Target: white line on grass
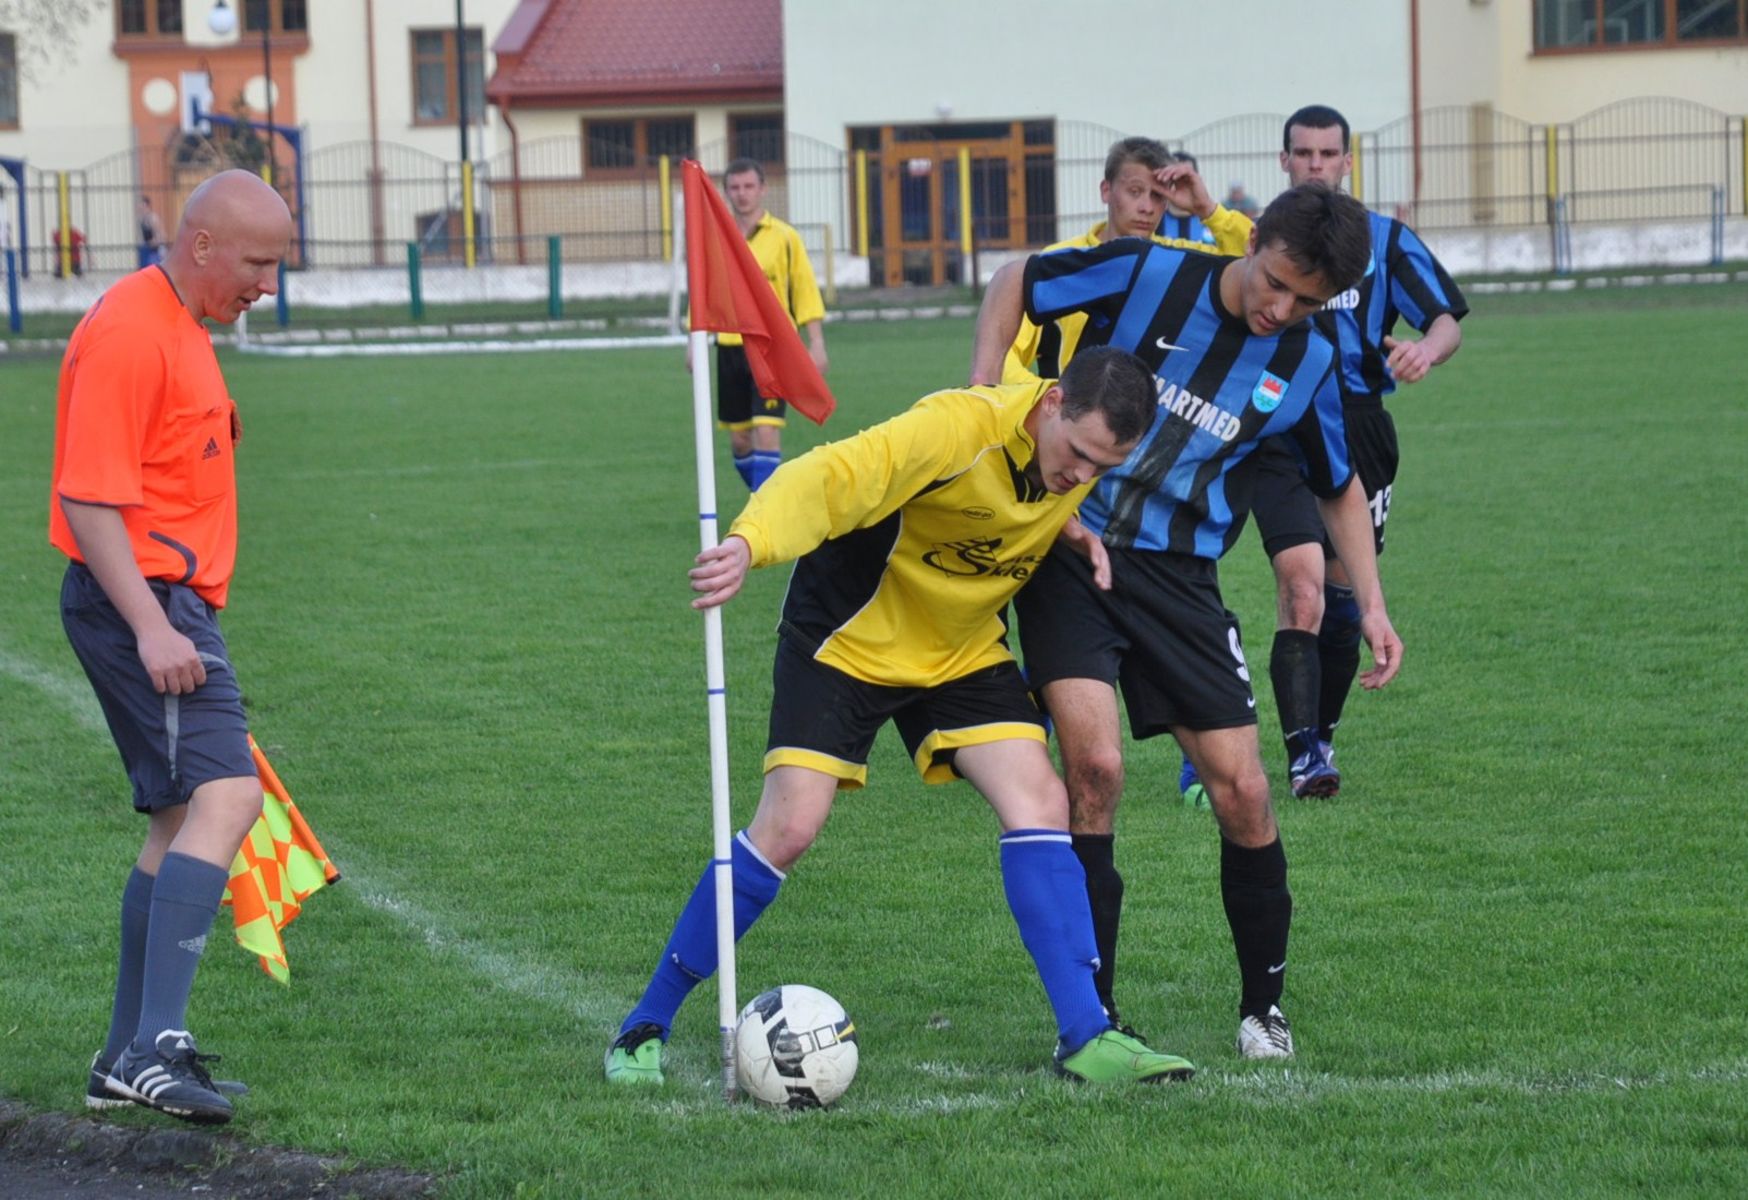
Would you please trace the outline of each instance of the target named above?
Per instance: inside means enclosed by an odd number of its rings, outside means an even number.
[[[1641,1075],[1596,1073],[1539,1073],[1486,1069],[1391,1077],[1348,1076],[1286,1068],[1205,1068],[1191,1088],[1221,1087],[1263,1106],[1336,1096],[1434,1095],[1473,1090],[1496,1090],[1528,1095],[1602,1094],[1653,1090],[1694,1082],[1737,1084],[1748,1082],[1748,1057]],[[460,934],[438,915],[411,900],[366,881],[387,878],[345,841],[328,837],[353,893],[369,907],[400,921],[421,937],[434,954],[448,955],[498,988],[551,1007],[593,1028],[604,1044],[622,1014],[623,1002],[596,992],[578,974],[508,954]],[[980,1081],[1001,1086],[1003,1091],[908,1097],[856,1104],[856,1112],[925,1117],[1015,1106],[1039,1071],[980,1071],[966,1065],[930,1060],[917,1064],[915,1071],[924,1078]],[[0,647],[0,673],[38,688],[69,711],[81,726],[95,733],[108,731],[94,698],[75,680],[42,668]],[[695,1054],[669,1055],[664,1069],[683,1094],[657,1099],[651,1110],[680,1116],[720,1110],[714,1061],[701,1071]]]
[[[69,712],[82,727],[95,732],[107,732],[107,725],[98,702],[86,683],[40,667],[0,646],[0,673],[35,687],[47,694]]]

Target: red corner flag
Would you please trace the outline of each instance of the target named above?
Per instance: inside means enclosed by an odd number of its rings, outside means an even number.
[[[802,342],[791,319],[761,270],[730,210],[698,162],[688,159],[682,165],[692,331],[736,332],[743,337],[749,365],[762,394],[779,398],[820,425],[835,410],[835,400]]]

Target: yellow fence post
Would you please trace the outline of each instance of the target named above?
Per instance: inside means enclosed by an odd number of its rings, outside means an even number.
[[[1364,172],[1362,148],[1362,138],[1356,135],[1351,142],[1351,160],[1350,183],[1351,193],[1354,199],[1364,202]]]
[[[869,254],[869,197],[867,151],[858,149],[855,153],[855,182],[857,213],[857,253],[865,259]]]
[[[465,268],[471,269],[476,266],[474,196],[474,182],[473,163],[469,160],[461,163],[462,181],[462,206]]]
[[[665,154],[659,157],[660,214],[662,257],[662,261],[667,262],[672,261],[674,250],[673,202],[671,188],[671,161],[669,156]]]
[[[835,305],[837,301],[835,281],[834,242],[833,227],[827,222],[824,226],[824,257],[826,286],[824,300],[829,305]]]
[[[1744,214],[1748,216],[1748,115],[1744,115],[1741,120],[1742,153],[1743,151],[1742,165],[1743,189],[1742,197]]]
[[[62,278],[70,278],[72,274],[73,251],[71,231],[70,206],[70,185],[68,172],[62,171],[57,173],[58,216],[60,237],[59,251],[60,273]]]
[[[972,197],[970,174],[970,150],[968,146],[961,146],[958,151],[960,208],[960,239],[966,274],[962,276],[961,282],[973,287],[977,281],[969,278],[973,248],[971,203]]]

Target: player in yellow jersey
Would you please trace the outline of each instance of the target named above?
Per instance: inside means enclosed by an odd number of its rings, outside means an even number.
[[[1108,153],[1099,195],[1107,210],[1107,220],[1096,223],[1084,235],[1052,244],[1044,252],[1094,247],[1118,237],[1142,237],[1173,247],[1234,256],[1245,254],[1253,224],[1250,218],[1215,203],[1197,173],[1195,160],[1174,155],[1155,139],[1137,136],[1115,142]],[[1067,314],[1044,328],[1025,318],[1003,365],[1003,382],[1016,382],[1039,376],[1054,377],[1060,374],[1060,365],[1071,359],[1086,322],[1084,314]],[[1174,210],[1194,215],[1214,238],[1213,243],[1161,233],[1161,222]]]
[[[779,469],[749,503],[721,544],[699,555],[691,574],[697,609],[723,604],[738,592],[750,568],[798,559],[781,615],[763,792],[752,823],[738,834],[731,852],[737,938],[757,919],[824,825],[838,791],[862,786],[874,734],[891,719],[925,781],[967,780],[984,796],[1001,820],[1000,857],[1008,903],[1056,1014],[1058,1071],[1091,1082],[1188,1078],[1192,1063],[1154,1050],[1111,1025],[1093,983],[1096,953],[1085,878],[1069,842],[1067,793],[1048,756],[1041,720],[1005,643],[1000,613],[1045,555],[1098,474],[1121,463],[1154,417],[1157,395],[1148,368],[1128,352],[1101,348],[1078,355],[1061,381],[939,391],[887,422],[808,453]],[[677,922],[648,986],[607,1053],[606,1076],[614,1083],[660,1083],[663,1047],[681,1002],[716,966],[714,874],[708,867]],[[1099,572],[1107,563],[1102,546],[1089,537],[1079,542]]]

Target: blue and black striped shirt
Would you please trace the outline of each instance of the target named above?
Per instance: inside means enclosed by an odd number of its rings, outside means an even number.
[[[1362,282],[1331,300],[1313,319],[1319,330],[1340,349],[1339,375],[1344,400],[1387,395],[1397,386],[1385,366],[1384,337],[1391,334],[1399,317],[1424,334],[1438,316],[1448,313],[1460,320],[1468,311],[1465,299],[1449,275],[1414,232],[1395,219],[1374,212],[1369,214],[1373,253]]]
[[[1217,560],[1235,537],[1227,477],[1264,437],[1289,433],[1311,488],[1325,498],[1340,494],[1352,478],[1333,345],[1304,321],[1267,338],[1252,334],[1242,316],[1228,311],[1218,296],[1222,270],[1243,269],[1239,260],[1174,249],[1127,237],[1090,249],[1070,249],[1033,256],[1027,263],[1023,288],[1027,316],[1041,325],[1072,311],[1089,316],[1078,347],[1107,344],[1137,353],[1156,373],[1160,405],[1150,429],[1125,462],[1103,478],[1081,506],[1081,520],[1113,548],[1168,550]]]

